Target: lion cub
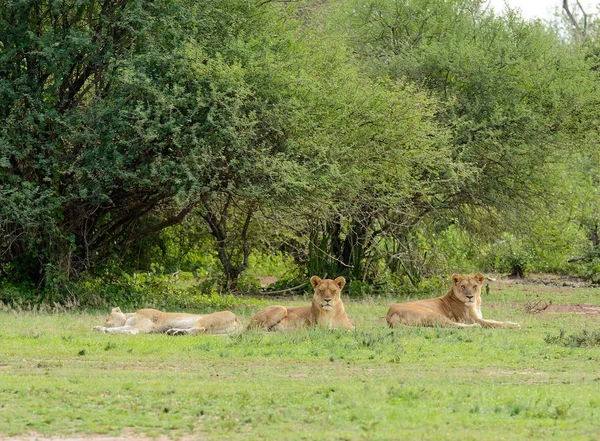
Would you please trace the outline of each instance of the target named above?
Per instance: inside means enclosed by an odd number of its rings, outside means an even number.
[[[247,328],[258,328],[269,331],[276,331],[292,329],[304,326],[320,325],[332,329],[343,328],[349,330],[354,328],[347,316],[340,294],[346,282],[344,278],[340,276],[334,280],[328,279],[322,279],[317,276],[312,276],[310,282],[314,289],[314,294],[311,306],[295,307],[288,307],[276,305],[267,307],[254,315]]]
[[[450,290],[442,297],[422,300],[411,302],[394,304],[388,311],[386,319],[390,327],[398,325],[454,327],[454,328],[473,327],[520,328],[519,324],[511,322],[503,322],[483,319],[481,311],[481,290],[485,276],[479,273],[472,277],[453,274],[451,278],[453,284]]]
[[[181,335],[185,334],[194,335],[202,333],[211,334],[229,334],[234,333],[242,328],[241,322],[232,312],[226,311],[203,315],[182,313],[170,313],[152,309],[142,309],[134,313],[123,313],[118,307],[112,309],[111,314],[106,318],[105,326],[95,326],[93,330],[105,333],[131,334],[146,333],[165,333],[169,335]]]

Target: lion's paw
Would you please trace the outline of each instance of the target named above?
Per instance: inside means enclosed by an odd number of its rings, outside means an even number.
[[[507,328],[514,329],[521,329],[521,328],[520,324],[513,322],[505,322]]]
[[[104,333],[106,332],[106,328],[102,326],[97,326],[93,328],[93,331]]]
[[[175,336],[182,335],[186,335],[188,334],[188,330],[184,329],[180,329],[174,328],[166,331],[167,336],[168,335]]]

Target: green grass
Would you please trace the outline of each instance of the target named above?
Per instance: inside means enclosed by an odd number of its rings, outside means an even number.
[[[483,307],[484,317],[521,322],[522,330],[413,328],[389,329],[381,319],[394,299],[347,302],[347,312],[357,327],[354,333],[334,332],[318,329],[271,335],[251,332],[232,337],[142,335],[136,336],[107,335],[91,332],[91,327],[102,322],[103,313],[0,313],[0,435],[131,434],[186,436],[191,433],[204,439],[393,440],[512,440],[519,439],[597,440],[600,424],[600,349],[592,338],[583,346],[563,344],[572,335],[581,336],[598,330],[598,316],[571,314],[525,314],[523,304],[539,295],[556,303],[600,303],[597,290],[541,288],[495,284]],[[235,311],[247,318],[257,306]]]

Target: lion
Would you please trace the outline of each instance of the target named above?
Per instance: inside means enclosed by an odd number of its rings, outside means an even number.
[[[483,319],[481,311],[481,291],[485,276],[479,273],[472,277],[455,274],[451,275],[452,287],[443,297],[427,299],[411,302],[394,304],[387,313],[386,320],[390,328],[398,325],[421,326],[434,326],[460,328],[471,327],[502,328],[512,328],[519,329],[520,325],[509,321],[505,322]]]
[[[217,334],[226,335],[234,333],[242,328],[241,322],[232,312],[226,311],[202,315],[196,314],[163,312],[155,309],[141,309],[134,313],[124,313],[117,307],[112,309],[110,314],[105,321],[105,326],[95,326],[93,330],[104,333],[128,334],[135,335],[141,333],[165,333],[169,335],[178,335]]]
[[[347,280],[340,276],[333,280],[329,279],[322,279],[317,276],[312,276],[309,281],[314,289],[314,294],[311,306],[289,307],[277,305],[270,306],[260,311],[253,316],[247,329],[257,328],[269,331],[277,331],[293,329],[301,327],[318,325],[331,329],[343,328],[350,331],[354,328],[347,316],[340,294]]]

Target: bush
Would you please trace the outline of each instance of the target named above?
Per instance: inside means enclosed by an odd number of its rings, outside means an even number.
[[[378,295],[395,297],[396,298],[424,298],[440,296],[446,292],[449,286],[449,275],[421,279],[417,285],[413,284],[405,275],[398,275],[388,270],[380,276],[375,282],[373,286],[372,293]]]
[[[499,240],[492,244],[483,252],[482,261],[485,268],[492,271],[502,273],[507,273],[513,276],[523,277],[531,269],[532,255],[531,251],[525,246],[523,242],[513,235],[509,233],[504,233]]]
[[[365,282],[358,280],[352,280],[346,286],[344,290],[348,296],[353,297],[363,297],[368,295],[373,294],[373,286]]]
[[[595,285],[600,285],[600,257],[591,257],[589,260],[585,259],[575,262],[569,264],[567,268],[567,272],[572,275],[583,278],[584,279]]]
[[[53,307],[75,307],[97,309],[108,309],[118,306],[125,310],[133,310],[143,308],[153,308],[167,310],[193,309],[208,312],[229,309],[259,303],[256,299],[228,294],[222,294],[217,288],[217,284],[210,281],[204,281],[200,283],[189,283],[195,279],[190,273],[180,273],[176,276],[165,276],[149,273],[134,273],[133,275],[121,274],[117,278],[113,273],[112,277],[88,277],[76,283],[66,283],[62,292],[37,290],[27,285],[15,285],[5,284],[0,287],[0,303],[20,309],[33,309],[41,305]]]
[[[44,301],[43,293],[36,289],[31,283],[25,282],[12,284],[4,280],[0,285],[0,302],[10,305],[18,303],[33,304],[38,304]]]

